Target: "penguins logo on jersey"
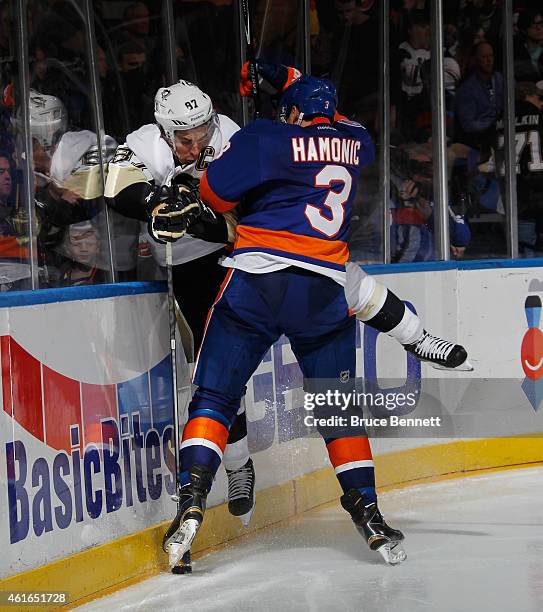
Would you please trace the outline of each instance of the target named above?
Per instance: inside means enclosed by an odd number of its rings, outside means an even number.
[[[119,146],[116,151],[112,161],[112,163],[118,163],[125,162],[129,161],[132,157],[133,153],[129,147],[125,146]]]

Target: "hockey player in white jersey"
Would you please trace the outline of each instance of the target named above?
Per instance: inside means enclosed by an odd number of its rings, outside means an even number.
[[[128,135],[125,144],[119,146],[109,167],[105,193],[107,203],[116,211],[126,216],[145,222],[145,234],[158,265],[166,266],[166,241],[172,241],[173,287],[176,298],[192,332],[194,340],[194,353],[198,351],[203,335],[207,316],[226,274],[226,269],[218,264],[224,253],[224,247],[233,237],[228,217],[211,213],[200,216],[199,225],[193,228],[193,234],[205,233],[206,241],[186,234],[176,241],[179,231],[163,232],[159,225],[161,218],[152,212],[165,209],[168,201],[193,188],[198,182],[206,166],[223,151],[231,137],[239,128],[231,119],[214,111],[210,97],[189,81],[182,80],[171,86],[158,89],[155,98],[155,124],[145,125]],[[241,413],[231,429],[224,457],[224,463],[228,478],[228,499],[230,512],[248,525],[254,506],[254,471],[248,448],[245,415]]]
[[[64,235],[68,226],[91,220],[99,235],[101,226],[105,237],[105,220],[102,214],[103,206],[101,199],[103,195],[101,161],[107,162],[114,152],[118,143],[108,135],[103,138],[102,155],[99,155],[97,134],[89,130],[71,130],[67,112],[60,98],[31,90],[28,103],[32,141],[34,178],[36,188],[35,199],[40,227],[38,239],[41,269],[45,276],[42,280],[42,284],[55,286],[63,281],[57,276],[67,262],[66,256],[74,267],[81,267],[83,272],[87,267],[86,262],[74,259],[75,253],[68,253],[64,246]],[[105,282],[110,264],[107,248],[103,248],[96,261],[98,277]],[[132,262],[124,261],[119,257],[116,262],[117,269],[135,268],[135,258]],[[126,234],[127,219],[119,218],[119,222],[115,223],[118,236],[123,226]]]

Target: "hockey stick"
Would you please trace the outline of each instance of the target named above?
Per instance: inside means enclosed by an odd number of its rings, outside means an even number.
[[[241,0],[241,6],[246,42],[246,57],[249,63],[249,73],[252,85],[252,95],[254,102],[254,115],[256,120],[260,117],[260,89],[259,84],[256,58],[255,53],[255,45],[251,22],[251,17],[249,5],[250,0]]]
[[[176,303],[173,285],[173,265],[172,246],[171,242],[166,242],[166,261],[167,275],[168,297],[169,330],[170,336],[170,350],[172,373],[172,404],[173,414],[174,436],[175,470],[175,494],[178,495],[179,489],[179,483],[180,459],[179,454],[180,426],[179,422],[178,401],[177,360],[177,353],[176,330],[177,326]],[[192,572],[191,563],[190,550],[182,558],[183,565],[174,567],[171,572],[182,574]]]

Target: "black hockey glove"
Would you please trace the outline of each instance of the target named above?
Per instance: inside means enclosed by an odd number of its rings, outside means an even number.
[[[199,216],[201,202],[196,192],[182,185],[174,185],[170,186],[163,186],[154,190],[148,197],[148,211],[149,217],[148,226],[149,232],[154,239],[160,243],[174,242],[186,234],[187,228],[195,216]]]
[[[199,180],[187,173],[182,172],[178,174],[174,177],[172,181],[172,185],[176,185],[179,187],[185,187],[189,190],[199,195]]]
[[[204,204],[202,203],[199,217],[194,217],[187,229],[187,233],[194,237],[210,242],[224,244],[228,242],[228,230],[226,222],[222,214],[216,213]]]
[[[210,242],[223,244],[228,242],[228,230],[226,222],[224,218],[221,214],[216,213],[202,202],[199,197],[199,180],[186,173],[179,173],[173,180],[174,185],[181,187],[185,187],[192,192],[199,203],[199,209],[192,208],[186,215],[187,228],[186,226],[186,233],[194,237]]]

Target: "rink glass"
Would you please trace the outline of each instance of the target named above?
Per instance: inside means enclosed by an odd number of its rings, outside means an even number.
[[[173,2],[173,10],[175,41],[175,50],[177,77],[196,83],[202,90],[210,96],[217,112],[228,116],[241,125],[241,100],[239,94],[239,72],[240,68],[237,15],[234,0],[224,0],[216,2]]]
[[[3,96],[0,102],[0,292],[31,289],[33,272],[37,275],[37,260],[35,251],[32,247],[30,212],[28,205],[29,169],[25,162],[24,147],[24,128],[21,119],[23,101],[20,94],[19,67],[20,69],[17,40],[17,14],[15,6],[4,2],[0,8],[0,25],[3,37],[7,44],[2,50],[0,58],[0,90]],[[30,265],[34,256],[34,266]]]
[[[41,2],[30,0],[26,4],[28,19],[29,95],[30,131],[32,139],[32,162],[36,202],[38,258],[40,265],[40,288],[65,287],[83,284],[97,284],[111,282],[112,278],[109,238],[103,196],[103,180],[105,168],[100,165],[107,155],[105,149],[99,154],[98,131],[91,92],[92,66],[90,62],[84,2]],[[72,238],[91,232],[97,245],[90,252],[73,249]]]
[[[381,131],[378,112],[382,99],[379,78],[381,72],[379,50],[380,40],[380,3],[366,2],[360,5],[353,3],[327,3],[311,3],[309,30],[311,54],[311,70],[313,75],[330,78],[337,87],[339,101],[338,112],[363,124],[370,132],[377,147],[376,161],[370,166],[362,170],[353,207],[349,245],[352,260],[362,263],[382,263],[382,230],[383,206],[379,191],[382,180],[382,169],[377,161],[382,156],[379,150]]]
[[[242,123],[241,103],[238,90],[241,61],[239,9],[235,0],[207,2],[160,0],[144,3],[77,0],[20,0],[0,6],[4,45],[0,59],[3,90],[2,147],[12,147],[9,163],[15,209],[7,211],[7,231],[23,249],[3,262],[2,289],[31,287],[27,266],[35,241],[35,287],[59,287],[73,284],[160,278],[160,271],[150,256],[148,245],[140,242],[140,226],[109,211],[109,241],[101,192],[107,164],[116,143],[122,143],[129,132],[153,120],[152,101],[156,88],[182,78],[192,80],[210,94],[217,110]],[[282,62],[333,80],[338,88],[341,112],[366,124],[378,146],[378,160],[362,173],[353,212],[350,246],[353,259],[362,263],[436,260],[437,256],[431,217],[435,192],[432,172],[436,163],[430,143],[436,132],[429,113],[429,93],[435,89],[427,60],[419,62],[412,73],[403,72],[397,50],[408,37],[408,16],[401,2],[388,1],[389,17],[384,20],[380,2],[332,2],[257,0],[251,3],[257,54],[268,61]],[[454,213],[464,216],[471,229],[471,240],[464,252],[449,250],[450,258],[472,259],[508,256],[507,236],[518,230],[507,222],[508,206],[500,134],[482,151],[459,141],[455,95],[473,63],[473,45],[484,39],[493,45],[495,70],[504,72],[503,32],[509,26],[503,8],[513,6],[515,80],[522,83],[527,77],[517,55],[529,32],[534,36],[542,27],[520,22],[523,3],[466,2],[442,2],[447,126],[446,154],[448,201]],[[103,131],[101,154],[89,145],[86,171],[102,162],[105,166],[85,184],[85,194],[93,196],[92,211],[77,220],[93,224],[100,244],[93,264],[74,260],[64,236],[69,223],[37,212],[19,146],[10,145],[10,140],[23,142],[19,67],[28,64],[28,86],[43,94],[58,96],[67,111],[69,133]],[[517,186],[518,207],[510,210],[518,223],[519,257],[540,256],[539,219],[527,218],[523,207],[524,192]],[[69,195],[38,167],[48,156],[35,143],[32,178],[40,192],[48,182],[56,200],[81,201],[81,194]],[[398,92],[409,74],[421,89],[419,111],[411,121],[409,106]],[[23,47],[30,60],[22,62],[16,43],[16,7],[23,7],[27,26]],[[384,82],[391,99],[387,109],[380,82],[380,51],[388,34],[389,66]],[[390,173],[383,166],[385,148],[380,146],[384,134],[379,116],[389,118]],[[276,103],[263,86],[261,115],[273,118]],[[408,180],[424,201],[422,205],[409,196]],[[38,220],[30,241],[30,210]],[[66,155],[59,155],[60,167],[70,162]],[[68,176],[71,188],[83,178]],[[418,38],[424,38],[424,27],[418,27]],[[98,88],[91,87],[93,72]]]

